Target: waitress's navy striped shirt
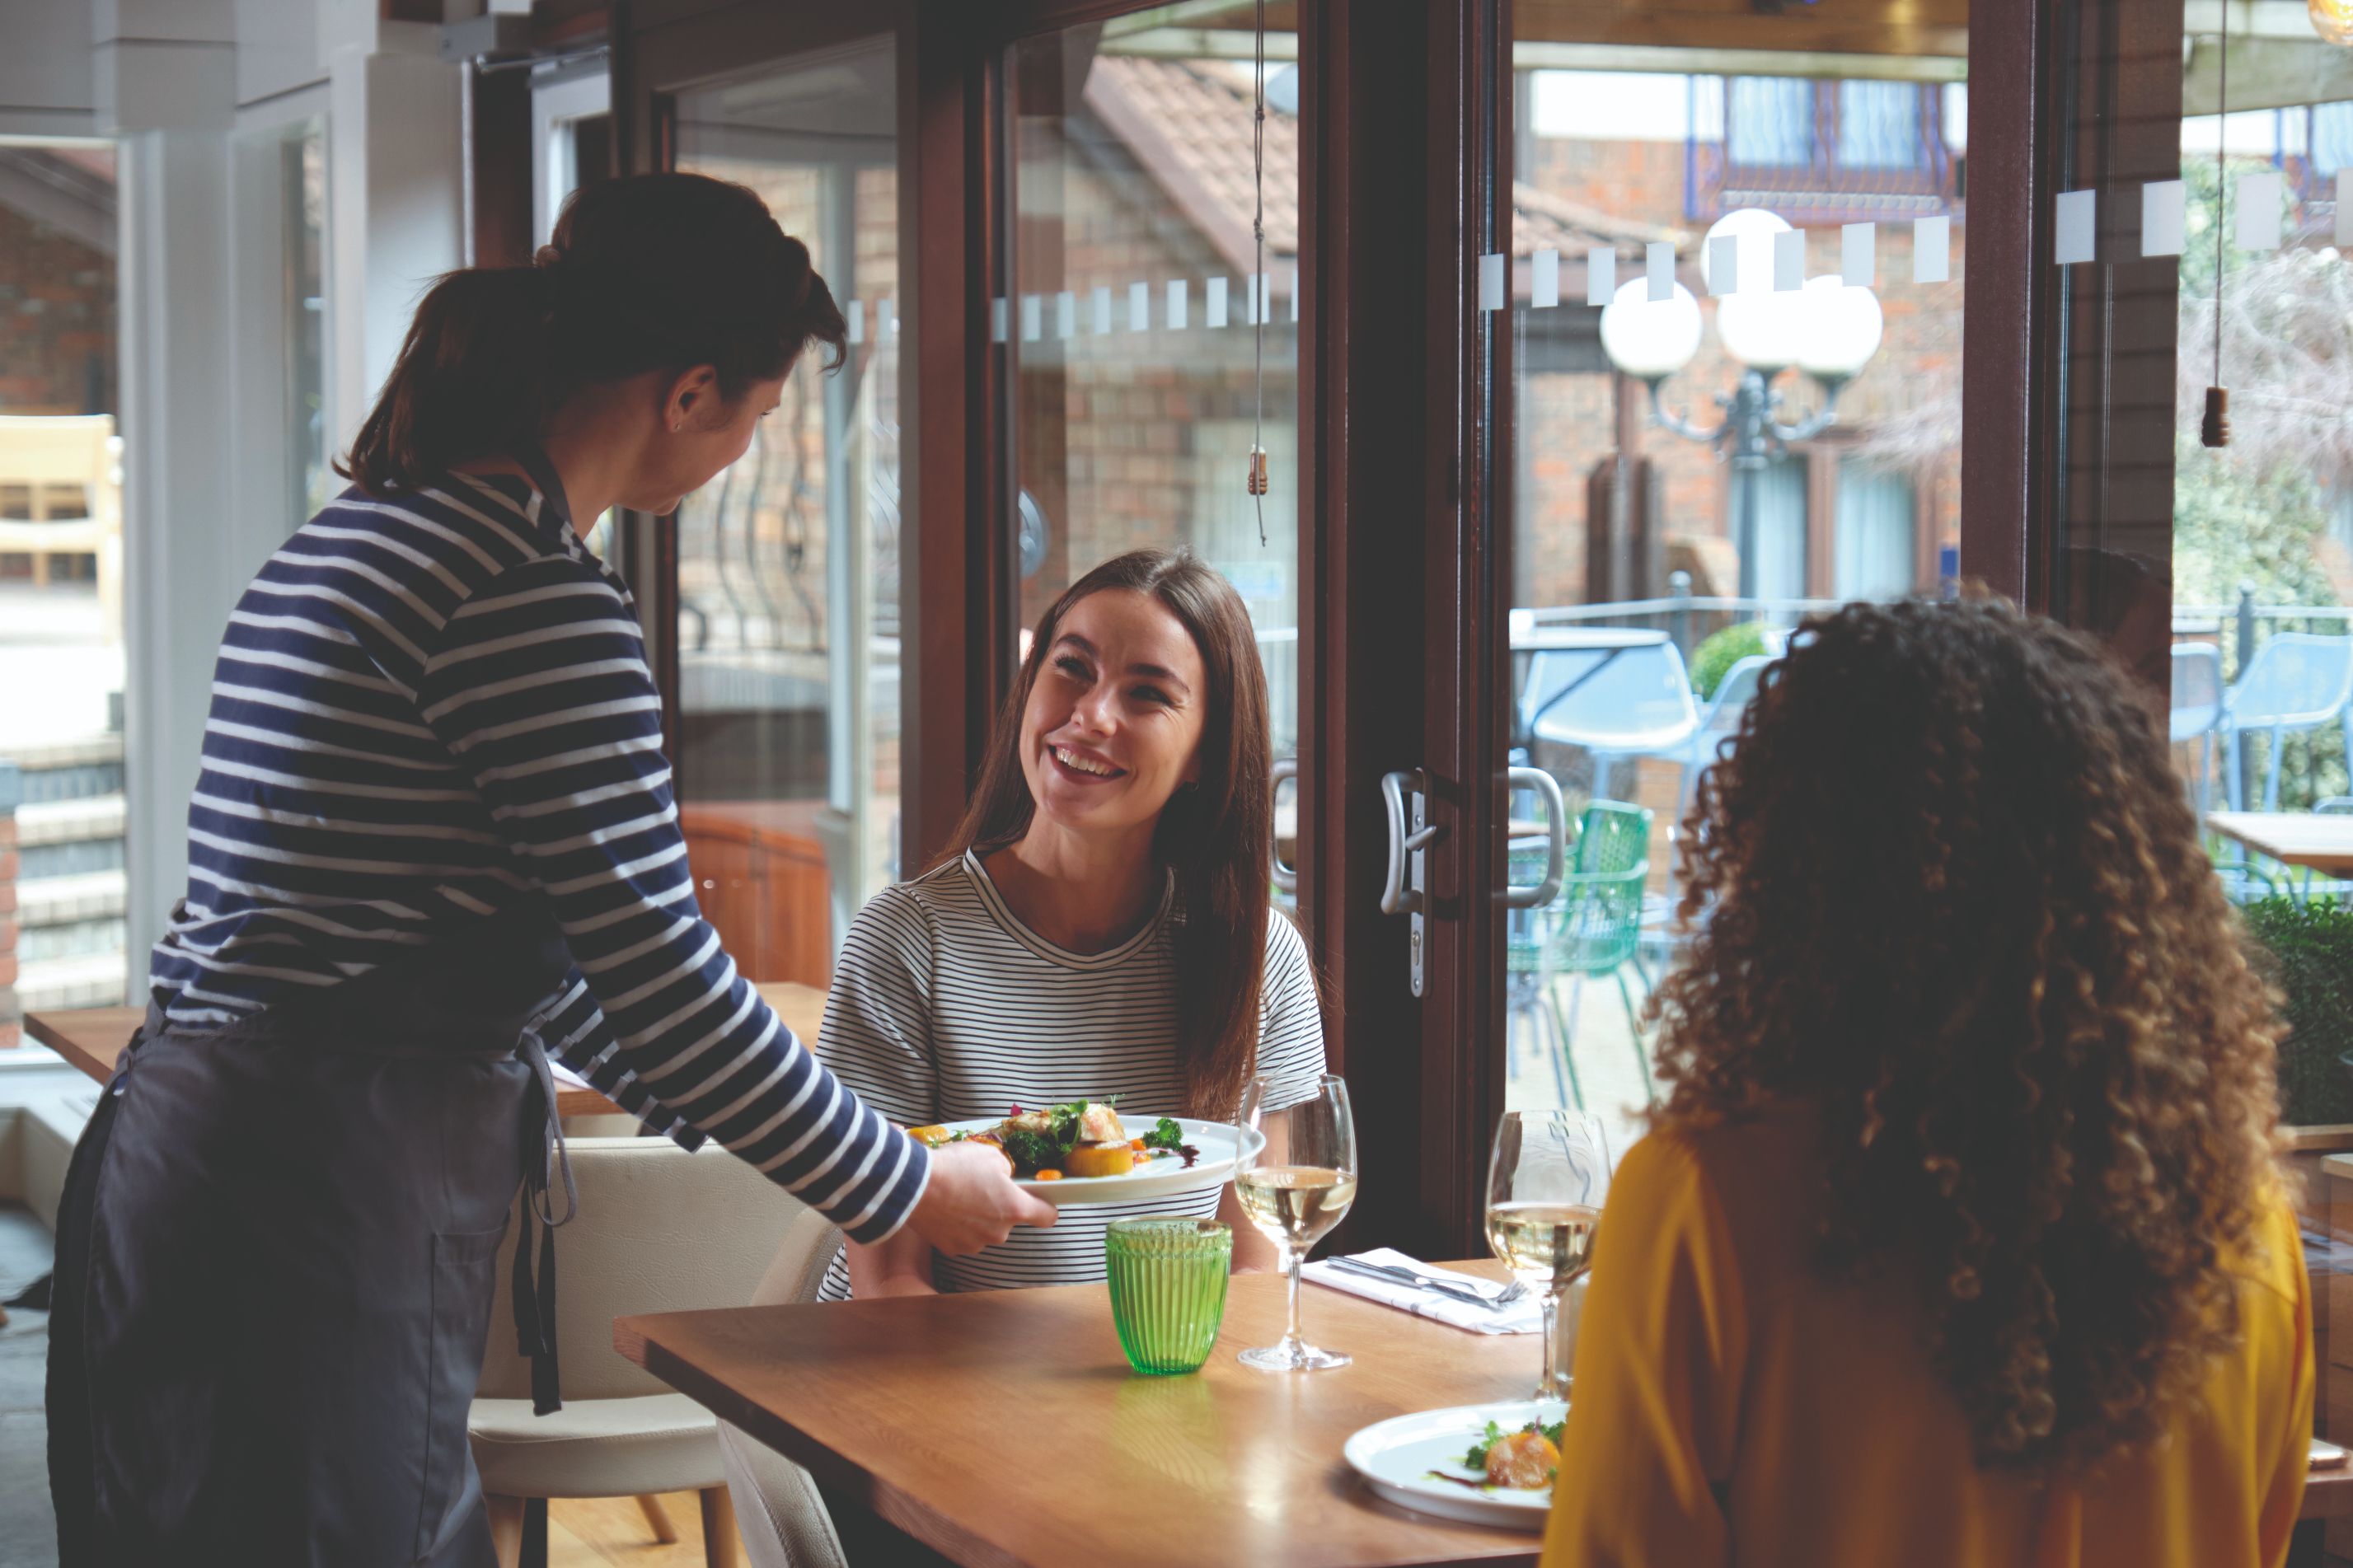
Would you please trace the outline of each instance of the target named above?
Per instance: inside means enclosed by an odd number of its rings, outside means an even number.
[[[351,489],[298,531],[266,565],[237,604],[223,641],[189,825],[190,881],[185,902],[153,953],[152,984],[168,1016],[190,1026],[223,1023],[375,968],[481,918],[543,899],[576,961],[540,1026],[552,1052],[622,1105],[690,1146],[713,1137],[863,1240],[896,1230],[926,1184],[929,1156],[833,1078],[741,977],[697,907],[660,741],[660,709],[629,595],[522,479],[450,475],[438,486],[385,501]]]

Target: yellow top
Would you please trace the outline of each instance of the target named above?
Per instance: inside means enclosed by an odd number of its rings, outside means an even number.
[[[2178,1413],[2164,1441],[2119,1458],[2089,1483],[2039,1488],[2015,1473],[1978,1468],[1967,1418],[1921,1347],[1921,1312],[1906,1284],[1892,1278],[1854,1284],[1824,1279],[1810,1267],[1814,1118],[1787,1108],[1740,1125],[1656,1131],[1629,1151],[1609,1194],[1576,1348],[1574,1389],[1542,1568],[1702,1568],[1728,1563],[1827,1568],[2271,1568],[2284,1560],[2305,1487],[2315,1384],[2310,1307],[2296,1223],[2284,1197],[2265,1218],[2240,1279],[2241,1350],[2216,1362],[2199,1403]]]

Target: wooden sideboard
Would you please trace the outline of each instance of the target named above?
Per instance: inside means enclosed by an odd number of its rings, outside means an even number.
[[[744,975],[758,983],[789,982],[824,988],[830,980],[830,879],[817,821],[825,805],[819,801],[692,802],[679,811],[699,904]]]

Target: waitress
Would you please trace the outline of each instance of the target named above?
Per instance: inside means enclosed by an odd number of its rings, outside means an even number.
[[[967,1255],[1052,1218],[985,1148],[926,1152],[841,1086],[755,994],[698,911],[633,602],[575,531],[615,505],[661,515],[740,456],[812,341],[839,358],[845,324],[826,284],[750,190],[693,175],[660,174],[601,184],[575,197],[534,267],[457,271],[431,290],[342,470],[353,482],[267,563],[229,617],[189,820],[190,885],[152,960],[152,1007],[76,1151],[61,1207],[47,1394],[51,1471],[63,1564],[491,1565],[493,1552],[466,1435],[508,1213],[521,1182],[531,1195],[514,1247],[516,1323],[543,1411],[556,1405],[550,1233],[572,1210],[547,1062],[559,1058],[630,1110],[690,1147],[712,1138],[869,1245],[908,1228],[942,1251]]]

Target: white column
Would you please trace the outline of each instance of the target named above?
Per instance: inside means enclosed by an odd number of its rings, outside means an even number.
[[[234,17],[228,0],[102,0],[93,8],[93,98],[100,132],[119,137],[121,420],[124,437],[127,837],[129,851],[129,956],[136,995],[146,952],[186,881],[185,811],[197,769],[215,647],[227,612],[254,565],[236,545],[229,496],[234,430],[221,370],[229,359],[230,187],[228,137],[235,112]]]
[[[462,79],[460,68],[438,58],[438,29],[427,25],[377,21],[375,0],[321,0],[320,36],[329,76],[328,251],[330,331],[327,430],[338,454],[355,435],[393,363],[418,301],[436,276],[462,265],[465,232]]]

